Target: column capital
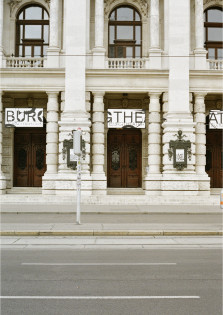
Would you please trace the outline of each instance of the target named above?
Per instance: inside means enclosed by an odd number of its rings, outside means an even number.
[[[208,93],[206,92],[200,91],[202,92],[195,92],[193,93],[195,98],[195,99],[202,98],[204,99],[205,97]]]
[[[92,91],[93,96],[96,97],[104,97],[105,93],[105,91]]]
[[[46,92],[47,95],[53,97],[51,96],[57,97],[59,95],[60,91],[56,91],[51,90],[47,91]]]
[[[156,92],[150,91],[152,92],[148,92],[148,95],[150,98],[157,99],[161,96],[162,92],[160,92],[154,91]]]

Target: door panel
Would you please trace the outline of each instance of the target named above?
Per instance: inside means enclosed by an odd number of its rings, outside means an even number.
[[[44,175],[46,168],[46,152],[46,134],[45,129],[33,129],[28,128],[24,129],[16,129],[14,139],[14,187],[42,187],[42,176]]]
[[[108,134],[108,187],[115,187],[130,188],[141,187],[141,130],[110,130]]]
[[[207,130],[207,134],[206,155],[206,171],[210,178],[210,182],[211,188],[221,188],[222,186],[223,166],[222,155],[222,131],[220,130]]]

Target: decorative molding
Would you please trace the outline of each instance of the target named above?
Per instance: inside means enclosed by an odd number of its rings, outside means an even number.
[[[20,6],[23,0],[9,0],[8,3],[8,4],[10,7],[10,17],[11,17],[14,10],[19,7],[19,4]],[[48,6],[49,8],[50,6],[50,1],[52,0],[44,0]]]
[[[12,12],[21,4],[22,0],[10,0],[8,3],[8,4],[10,7],[10,18],[12,16]]]
[[[203,5],[204,3],[204,6],[208,5],[210,3],[213,5],[218,5],[222,6],[222,0],[204,0]]]
[[[146,0],[127,0],[123,1],[117,0],[104,0],[105,5],[104,6],[104,10],[105,16],[109,16],[108,15],[115,5],[136,5],[140,11],[141,15],[142,13],[142,18],[148,16],[148,1]]]

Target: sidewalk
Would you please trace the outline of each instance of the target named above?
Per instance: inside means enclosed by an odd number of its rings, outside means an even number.
[[[129,211],[117,213],[118,212],[93,212],[95,213],[83,212],[81,215],[81,225],[75,224],[76,218],[76,214],[71,212],[63,213],[52,213],[48,212],[43,213],[31,212],[14,212],[2,213],[1,218],[1,235],[4,236],[218,236],[223,235],[222,228],[222,214],[219,212],[212,213],[207,211],[198,213],[192,212],[179,213],[169,212],[156,212],[154,206],[150,213],[137,212],[133,208],[131,214]]]

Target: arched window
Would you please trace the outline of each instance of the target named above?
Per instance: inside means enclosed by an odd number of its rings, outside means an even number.
[[[109,39],[108,56],[111,58],[142,58],[142,26],[141,19],[140,15],[137,10],[131,7],[127,6],[121,6],[114,9],[111,13],[109,17]]]
[[[16,27],[16,56],[25,57],[25,56],[30,57],[43,57],[46,53],[46,49],[49,44],[49,17],[47,11],[42,7],[38,5],[30,5],[25,7],[20,10],[17,16]]]
[[[216,7],[211,7],[205,11],[204,15],[205,41],[205,48],[207,49],[208,53],[208,58],[211,59],[223,59],[223,40],[222,42],[223,36],[223,12],[222,8]]]

